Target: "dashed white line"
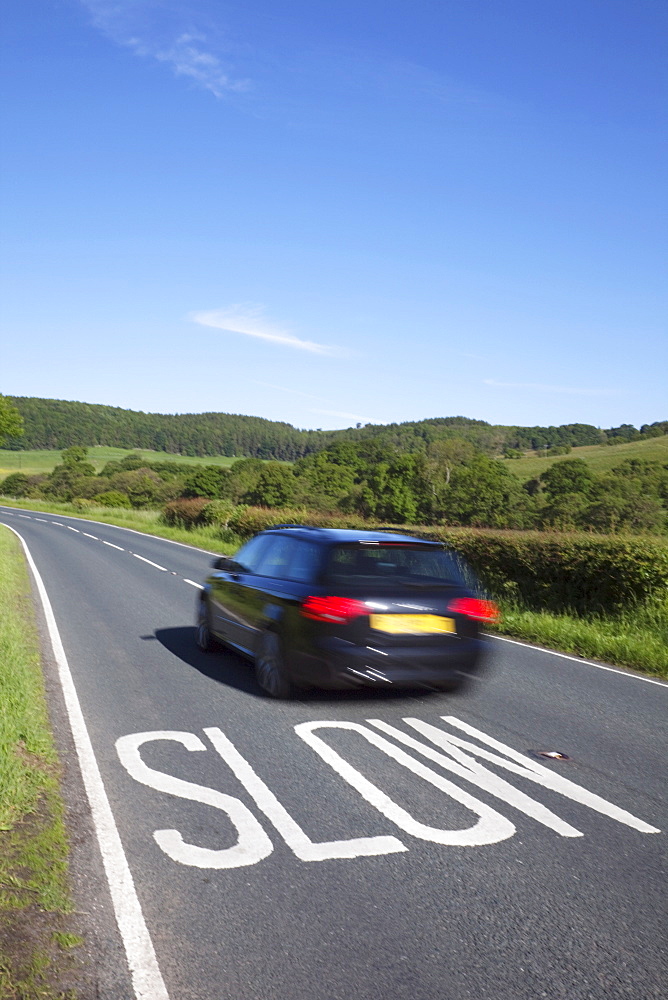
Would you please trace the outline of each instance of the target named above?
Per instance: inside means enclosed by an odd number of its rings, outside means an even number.
[[[135,553],[132,553],[133,556],[161,571],[167,571],[166,568],[147,559]]]
[[[91,534],[86,532],[82,532],[85,536],[95,540],[99,540],[97,536]]]
[[[67,528],[77,533],[80,533],[80,530],[68,525],[66,525]]]
[[[118,926],[125,949],[136,1000],[170,1000],[159,968],[149,931],[145,921],[132,876],[101,776],[50,601],[43,582],[24,539],[16,532],[21,541],[40,596],[56,663],[82,775],[89,802]]]
[[[35,520],[38,521],[45,523],[48,523],[47,519],[39,518],[36,517]]]
[[[32,517],[28,515],[19,514],[18,516],[27,519],[32,519]]]
[[[185,578],[184,577],[184,582],[190,585],[199,589],[204,589],[202,585],[189,579]]]
[[[51,521],[50,523],[51,523],[57,526],[65,526],[60,522]],[[21,516],[20,514],[19,516]]]
[[[105,540],[102,540],[104,544],[120,551],[125,551],[125,549],[121,547],[109,542]]]

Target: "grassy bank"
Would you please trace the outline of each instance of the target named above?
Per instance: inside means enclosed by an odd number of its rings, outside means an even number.
[[[0,501],[3,505],[17,508],[64,515],[118,526],[176,541],[223,554],[232,553],[240,544],[240,540],[225,541],[221,536],[220,529],[214,526],[203,526],[190,529],[166,525],[161,519],[161,511],[149,509],[135,509],[92,507],[83,513],[71,504],[37,500],[18,500],[0,497]]]
[[[527,610],[514,603],[501,601],[502,622],[498,629],[499,633],[565,652],[639,670],[658,677],[668,678],[668,604],[655,603],[651,606],[640,606],[617,615],[580,617],[573,613],[560,614]],[[7,506],[53,512],[109,523],[181,542],[222,554],[233,553],[241,542],[213,526],[196,527],[191,530],[162,524],[159,511],[150,510],[111,510],[107,508],[95,508],[83,516],[73,505],[31,501],[2,500]],[[278,511],[275,520],[281,520]]]
[[[76,997],[74,990],[67,987],[75,971],[74,950],[82,941],[73,931],[67,875],[68,846],[64,822],[64,809],[59,786],[59,766],[48,722],[39,650],[28,577],[18,539],[9,531],[0,525],[0,695],[0,997],[21,1000]]]
[[[575,615],[532,611],[516,606],[502,604],[502,621],[494,630],[499,634],[517,638],[556,650],[642,671],[659,678],[668,679],[668,602],[648,607],[639,607],[625,614],[582,618]]]

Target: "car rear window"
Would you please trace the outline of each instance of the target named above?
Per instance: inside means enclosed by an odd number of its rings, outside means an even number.
[[[416,544],[394,543],[373,545],[340,544],[331,550],[326,571],[326,582],[344,585],[361,586],[371,583],[376,587],[390,588],[398,584],[421,586],[428,585],[463,584],[462,575],[455,554],[437,547]]]

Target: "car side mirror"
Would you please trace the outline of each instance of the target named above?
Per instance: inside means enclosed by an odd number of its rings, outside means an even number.
[[[214,559],[211,564],[213,569],[221,571],[230,571],[233,566],[235,565],[233,560],[227,556],[219,556]]]

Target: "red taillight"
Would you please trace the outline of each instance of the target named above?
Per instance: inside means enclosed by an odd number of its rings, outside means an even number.
[[[448,610],[457,614],[462,614],[470,618],[486,622],[498,622],[500,617],[498,606],[494,602],[473,598],[459,598],[450,602],[448,606]]]
[[[302,615],[312,620],[335,623],[346,623],[356,617],[369,614],[369,610],[364,603],[353,599],[329,596],[309,596],[304,601],[300,610]]]

